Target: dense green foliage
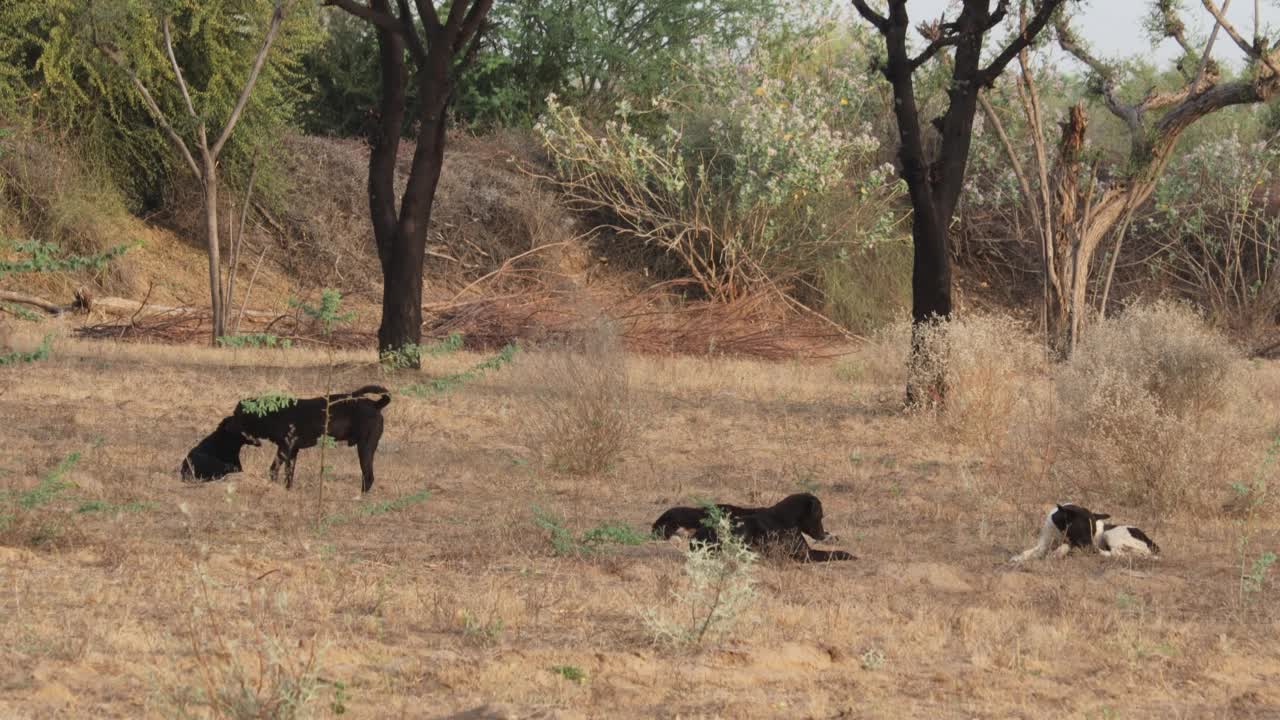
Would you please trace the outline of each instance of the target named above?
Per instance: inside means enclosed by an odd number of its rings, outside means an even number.
[[[454,114],[460,123],[482,127],[531,125],[544,110],[546,97],[553,93],[579,106],[602,110],[622,97],[646,98],[669,87],[672,76],[681,76],[726,50],[739,50],[759,27],[777,23],[777,17],[796,12],[790,0],[516,0],[494,3],[480,49],[458,92]],[[304,64],[311,83],[310,94],[302,109],[301,120],[307,132],[348,136],[361,135],[369,112],[375,105],[379,86],[376,34],[368,22],[335,12],[326,18],[327,36],[323,43],[305,57]],[[406,132],[416,103],[415,83],[407,85]]]
[[[153,0],[102,0],[91,3],[74,0],[13,0],[0,4],[0,117],[24,117],[74,139],[89,162],[98,165],[123,189],[135,208],[156,208],[164,201],[168,178],[177,159],[125,73],[105,60],[102,46],[119,50],[181,135],[191,124],[163,44],[161,17],[171,17],[174,54],[186,77],[194,107],[213,127],[220,128],[233,108],[274,6],[271,0]],[[247,170],[247,157],[293,122],[304,88],[299,58],[318,38],[315,5],[300,0],[288,3],[286,21],[223,160],[224,171],[233,177]]]

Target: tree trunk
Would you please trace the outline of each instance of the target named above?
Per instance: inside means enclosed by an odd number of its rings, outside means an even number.
[[[417,143],[409,178],[402,200],[398,221],[383,258],[384,285],[382,318],[378,334],[380,350],[393,350],[420,342],[422,319],[421,302],[425,248],[433,203],[442,167],[446,141],[446,110],[451,90],[448,75],[450,56],[433,52],[428,58],[428,67],[422,69],[420,92],[423,108]]]
[[[204,190],[206,227],[207,235],[206,239],[209,262],[209,275],[211,299],[212,329],[211,344],[216,346],[218,338],[225,335],[224,326],[225,316],[221,294],[221,275],[217,204],[218,200],[218,185],[216,160],[206,151],[203,155],[204,171],[203,182]]]

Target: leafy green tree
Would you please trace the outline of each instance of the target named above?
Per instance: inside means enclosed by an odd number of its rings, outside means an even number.
[[[647,97],[668,87],[681,67],[701,65],[716,52],[737,47],[759,26],[795,9],[785,0],[517,0],[496,5],[491,16],[492,27],[459,99],[459,114],[475,122],[506,124],[527,122],[541,114],[546,97],[553,92],[572,104],[600,109],[625,96]]]
[[[598,111],[610,106],[621,97],[646,97],[667,89],[674,68],[704,65],[712,55],[740,47],[762,26],[779,24],[778,15],[794,12],[795,0],[511,0],[494,4],[474,60],[457,88],[455,117],[474,125],[529,125],[542,113],[548,95],[555,93],[574,105],[588,105]],[[312,91],[304,106],[303,121],[308,132],[346,136],[367,135],[372,96],[379,81],[378,45],[372,27],[335,15],[327,23],[327,39],[305,58]],[[405,91],[408,118],[416,117],[418,91],[410,82]]]
[[[239,23],[230,30],[241,39],[214,47],[205,54],[197,44],[194,57],[177,51],[195,44],[205,14],[226,10],[234,3],[208,4],[187,0],[154,5],[113,5],[106,14],[89,16],[91,40],[100,53],[120,70],[137,92],[154,123],[161,128],[186,166],[203,187],[212,317],[212,342],[225,334],[224,295],[230,295],[231,280],[223,290],[218,217],[218,161],[248,105],[287,14],[303,4],[294,2],[252,3],[233,19]],[[155,99],[151,88],[167,81],[177,85],[182,101],[181,109],[167,112]],[[155,34],[157,24],[170,77],[154,73]],[[175,15],[189,19],[187,38],[176,32]],[[238,78],[225,70],[229,67],[243,70]],[[252,26],[265,21],[265,29]],[[184,69],[183,54],[190,60]]]
[[[160,18],[170,18],[174,50],[190,91],[192,103],[211,126],[223,124],[235,105],[268,23],[274,4],[268,0],[93,0],[9,0],[0,3],[0,116],[30,119],[39,125],[53,128],[75,144],[87,163],[105,169],[139,210],[160,207],[174,172],[185,172],[182,159],[173,151],[170,138],[158,130],[150,108],[121,70],[105,59],[97,45],[105,42],[119,51],[151,93],[155,103],[182,134],[191,131],[184,100],[163,47]],[[252,148],[269,143],[282,128],[292,123],[305,86],[300,75],[300,58],[319,38],[315,7],[300,1],[285,18],[268,62],[264,65],[235,132],[219,162],[222,174],[242,179],[248,175]],[[271,174],[269,158],[264,161],[259,185]]]

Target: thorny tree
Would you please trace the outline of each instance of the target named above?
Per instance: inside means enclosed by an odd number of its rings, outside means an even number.
[[[958,16],[929,25],[932,39],[918,54],[912,55],[907,47],[910,24],[905,0],[889,0],[887,15],[881,15],[865,0],[853,0],[854,8],[884,37],[886,54],[880,69],[892,87],[900,144],[898,152],[902,176],[906,182],[913,211],[912,228],[914,251],[912,283],[912,362],[906,397],[909,404],[942,399],[945,392],[943,378],[936,372],[921,373],[925,363],[918,362],[928,324],[949,318],[952,310],[949,227],[961,193],[970,152],[979,91],[994,82],[1013,59],[1047,26],[1053,13],[1067,0],[1040,0],[1029,20],[983,64],[984,45],[988,35],[1002,23],[1008,12],[1009,0],[998,0],[993,9],[991,0],[961,0]],[[940,136],[937,153],[931,161],[926,155],[926,139],[915,94],[914,73],[942,50],[950,48],[954,51],[946,112],[931,123]]]
[[[371,130],[368,190],[372,224],[384,280],[382,315],[378,336],[379,350],[397,350],[420,341],[422,320],[421,299],[424,251],[433,201],[443,162],[447,123],[446,112],[459,75],[475,56],[482,26],[494,0],[452,0],[442,21],[434,0],[403,0],[396,0],[394,10],[389,0],[325,0],[325,4],[336,6],[371,23],[377,32],[381,78],[380,104]],[[419,104],[417,143],[408,181],[397,211],[393,180],[406,106],[406,83],[416,81]],[[412,78],[406,66],[406,52],[413,66]]]
[[[276,2],[265,33],[234,106],[216,137],[211,135],[207,118],[209,108],[198,111],[182,69],[175,54],[170,17],[164,16],[160,22],[165,52],[181,94],[187,116],[177,127],[165,113],[131,61],[120,48],[109,42],[98,38],[97,27],[93,27],[94,43],[105,57],[125,72],[157,124],[161,127],[187,166],[202,184],[206,225],[206,241],[209,264],[213,343],[225,334],[225,324],[234,287],[235,265],[230,268],[226,289],[222,284],[218,212],[218,162],[248,103],[288,9],[284,3]],[[193,128],[193,139],[198,158],[180,132],[184,128]],[[232,258],[234,264],[235,252],[233,246]]]
[[[1056,167],[1049,180],[1056,218],[1049,252],[1045,253],[1047,319],[1051,340],[1064,355],[1071,352],[1089,312],[1087,289],[1091,269],[1098,246],[1114,230],[1119,229],[1102,298],[1104,305],[1122,236],[1134,212],[1151,196],[1184,131],[1200,119],[1225,108],[1269,101],[1280,91],[1280,41],[1263,38],[1255,2],[1253,40],[1248,40],[1223,16],[1229,0],[1220,7],[1212,0],[1200,0],[1216,24],[1201,50],[1188,37],[1178,0],[1153,0],[1151,17],[1160,35],[1176,40],[1184,54],[1177,66],[1184,82],[1180,89],[1164,92],[1152,90],[1136,102],[1120,98],[1121,69],[1094,56],[1070,28],[1067,17],[1058,19],[1056,29],[1060,46],[1091,69],[1091,91],[1100,96],[1106,109],[1122,121],[1129,133],[1130,144],[1123,174],[1102,187],[1094,173],[1083,170],[1081,161],[1087,118],[1082,105],[1076,105],[1063,125]],[[1244,52],[1249,61],[1244,78],[1225,81],[1211,54],[1220,29]]]

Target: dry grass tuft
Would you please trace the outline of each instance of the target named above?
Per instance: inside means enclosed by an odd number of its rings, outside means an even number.
[[[196,666],[192,672],[162,684],[161,699],[179,717],[190,717],[194,709],[203,706],[214,717],[236,720],[291,720],[307,716],[306,707],[316,694],[319,674],[317,641],[315,637],[297,638],[289,627],[290,598],[285,592],[272,593],[260,587],[245,591],[245,611],[232,618],[211,603],[207,587],[208,579],[202,576],[200,600],[190,613],[186,636]],[[247,618],[247,628],[237,620]]]
[[[5,140],[0,150],[0,231],[11,226],[21,239],[33,238],[58,244],[67,252],[87,255],[101,252],[136,238],[139,224],[130,215],[120,194],[66,147],[31,130],[19,130]],[[127,264],[113,263],[92,278],[111,291],[130,289],[134,283]],[[23,289],[29,292],[36,289],[25,276]],[[88,279],[88,273],[82,273],[78,280]],[[54,281],[44,280],[46,286]]]
[[[575,474],[590,475],[604,472],[615,465],[625,450],[637,439],[638,419],[630,390],[630,380],[625,358],[614,328],[602,319],[574,345],[570,343],[526,358],[522,364],[524,383],[537,391],[536,399],[526,418],[527,430],[532,444],[554,470]]]
[[[1001,446],[1020,407],[1028,401],[1028,386],[1044,374],[1046,367],[1044,350],[1019,322],[1007,317],[991,315],[968,315],[948,323],[930,326],[923,330],[921,370],[927,376],[941,372],[945,378],[948,394],[938,413],[938,420],[950,437],[958,441],[979,446],[989,452]]]
[[[1248,420],[1242,390],[1233,372],[1241,357],[1225,338],[1208,328],[1196,313],[1183,305],[1163,302],[1133,306],[1121,315],[1092,325],[1071,359],[1057,374],[1057,396],[1065,450],[1058,470],[1125,503],[1166,508],[1189,502],[1202,506],[1209,492],[1214,497],[1235,474],[1240,458],[1249,456],[1241,446],[1248,431],[1240,425]]]

